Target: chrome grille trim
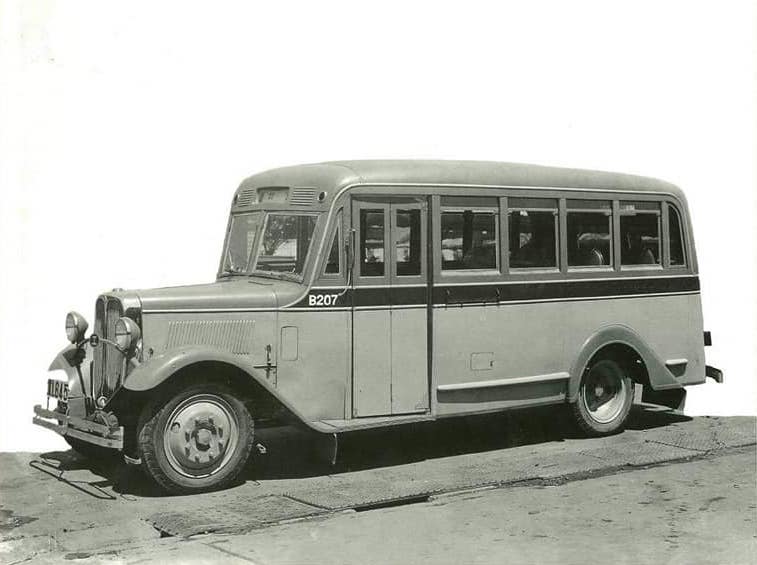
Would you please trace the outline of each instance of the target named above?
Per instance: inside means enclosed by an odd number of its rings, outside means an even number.
[[[105,348],[102,344],[94,348],[93,356],[91,392],[93,398],[100,396],[102,383],[104,379],[105,363]],[[104,336],[105,310],[105,306],[106,298],[101,296],[96,300],[95,314],[94,333],[100,336]]]
[[[94,356],[92,372],[92,391],[95,399],[101,396],[109,398],[121,384],[125,368],[125,357],[111,345],[101,342],[94,350]],[[120,300],[113,297],[99,296],[96,303],[94,332],[101,337],[111,341],[115,341],[115,323],[123,314],[123,306]]]
[[[124,356],[118,351],[111,346],[108,346],[105,356],[106,360],[105,364],[106,370],[104,382],[105,384],[103,395],[109,397],[116,389],[120,385],[124,364]],[[109,298],[107,302],[105,324],[106,334],[105,338],[115,342],[115,326],[116,322],[123,314],[123,308],[119,299]]]

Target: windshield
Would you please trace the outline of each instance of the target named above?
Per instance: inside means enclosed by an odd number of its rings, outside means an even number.
[[[308,253],[318,216],[312,215],[281,213],[268,213],[264,216],[259,212],[233,216],[222,274],[257,274],[301,280]]]
[[[245,273],[247,268],[257,232],[262,218],[262,212],[251,213],[233,216],[232,219],[223,268],[223,273]]]

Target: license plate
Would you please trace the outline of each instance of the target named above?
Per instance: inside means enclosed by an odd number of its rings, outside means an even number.
[[[52,379],[48,379],[47,388],[47,396],[55,398],[65,402],[68,400],[69,391],[67,382]]]

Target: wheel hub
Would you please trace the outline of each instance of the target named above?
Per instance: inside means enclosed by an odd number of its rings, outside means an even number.
[[[165,445],[166,455],[172,467],[182,474],[196,477],[214,473],[225,464],[233,451],[238,433],[238,425],[232,409],[223,399],[214,395],[198,395],[185,400],[173,411],[167,422],[165,436]]]
[[[597,422],[605,424],[611,422],[622,412],[628,392],[623,373],[606,365],[598,364],[588,372],[584,385],[583,402],[591,418]]]

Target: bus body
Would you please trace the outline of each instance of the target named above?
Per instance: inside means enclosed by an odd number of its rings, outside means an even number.
[[[591,435],[610,433],[622,427],[638,384],[647,400],[682,409],[686,386],[703,383],[707,375],[721,383],[722,372],[705,364],[705,345],[696,254],[686,199],[679,188],[655,179],[621,174],[501,163],[437,161],[352,161],[296,166],[264,172],[244,180],[233,197],[226,238],[215,283],[134,291],[113,290],[97,298],[93,336],[85,337],[86,322],[74,312],[67,319],[68,346],[50,368],[68,371],[67,390],[51,381],[47,393],[59,401],[55,409],[36,407],[35,422],[59,432],[83,452],[89,446],[121,449],[130,460],[141,461],[160,484],[172,491],[189,492],[222,486],[235,477],[253,445],[253,424],[291,417],[318,432],[329,433],[547,404],[570,404],[580,427]]]

